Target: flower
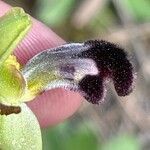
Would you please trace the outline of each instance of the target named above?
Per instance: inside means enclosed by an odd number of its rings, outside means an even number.
[[[65,44],[61,46],[51,49],[46,50],[38,54],[28,61],[22,71],[23,76],[27,82],[28,89],[33,95],[37,95],[42,92],[49,89],[61,87],[64,88],[80,92],[85,98],[85,99],[94,104],[98,104],[103,101],[106,89],[106,82],[108,79],[112,79],[116,90],[119,96],[124,96],[129,94],[132,90],[133,81],[134,77],[133,71],[133,67],[128,59],[126,54],[123,49],[116,45],[109,42],[96,40],[90,40],[83,43],[73,43]]]
[[[104,99],[106,91],[106,81],[112,80],[116,91],[119,96],[127,96],[132,90],[134,78],[133,67],[128,58],[126,52],[116,44],[101,40],[91,40],[81,43],[69,43],[50,49],[43,51],[32,58],[21,69],[14,55],[10,55],[15,47],[27,32],[31,25],[30,17],[19,8],[14,8],[0,20],[0,27],[3,25],[5,29],[1,35],[5,34],[3,39],[0,38],[0,42],[2,41],[3,48],[0,52],[0,86],[5,90],[0,90],[0,148],[5,149],[19,149],[19,147],[24,150],[32,146],[32,149],[42,149],[41,135],[39,125],[34,115],[25,104],[24,102],[31,100],[44,91],[60,87],[79,92],[85,99],[94,104],[100,104]],[[13,30],[12,25],[16,27],[16,31]],[[5,33],[8,29],[9,32]]]

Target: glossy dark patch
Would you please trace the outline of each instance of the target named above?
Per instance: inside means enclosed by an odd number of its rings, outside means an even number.
[[[101,77],[97,75],[96,77],[96,75],[92,76],[90,75],[88,75],[84,77],[79,83],[79,90],[82,91],[85,98],[85,99],[94,104],[98,104],[103,100],[104,94],[104,85],[103,81],[104,83],[103,79],[99,78]]]
[[[66,72],[70,74],[74,74],[75,70],[75,67],[70,65],[71,64],[69,64],[65,66],[61,66],[60,69],[61,72]]]

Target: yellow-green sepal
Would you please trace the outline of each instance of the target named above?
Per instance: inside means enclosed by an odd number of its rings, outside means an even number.
[[[17,45],[23,38],[24,37],[31,26],[31,20],[28,14],[25,13],[22,8],[16,7],[13,8],[3,16],[0,19],[0,65],[5,61],[12,52]]]
[[[23,77],[21,73],[17,68],[16,65],[12,65],[8,63],[7,63],[0,66],[0,103],[7,105],[19,105],[20,103],[20,99],[24,93],[26,87],[26,83],[24,78]]]
[[[12,114],[7,116],[3,115],[0,115],[0,149],[3,150],[42,150],[42,144],[41,133],[40,129],[39,124],[36,118],[32,112],[26,105],[27,104],[22,104],[21,107],[21,113],[17,114]]]

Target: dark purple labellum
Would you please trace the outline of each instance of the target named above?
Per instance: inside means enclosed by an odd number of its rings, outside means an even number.
[[[84,77],[79,83],[79,89],[82,91],[85,98],[85,99],[94,104],[98,104],[103,100],[104,96],[105,89],[104,88],[104,82],[102,78],[100,76],[96,75],[90,76],[92,75],[88,75]]]
[[[104,98],[106,89],[105,88],[106,80],[112,79],[114,86],[116,91],[119,96],[123,96],[127,95],[132,91],[132,87],[134,79],[133,67],[128,58],[126,53],[123,49],[116,45],[112,43],[106,41],[100,40],[102,41],[96,40],[90,40],[83,43],[70,43],[51,49],[46,50],[33,57],[27,64],[22,72],[28,83],[32,83],[32,85],[40,80],[43,86],[39,88],[41,91],[61,87],[66,88],[72,90],[76,90],[80,92],[88,101],[94,104],[98,104],[102,102]],[[30,84],[27,86],[30,87]]]
[[[96,41],[98,40],[92,41],[93,40],[85,42],[85,46],[89,46],[89,47],[87,51],[83,51],[80,55],[81,57],[92,58],[96,63],[100,73],[100,78],[104,78],[104,79],[108,77],[113,79],[114,84],[116,91],[117,92],[119,96],[123,96],[127,95],[132,91],[132,87],[134,76],[133,71],[133,67],[129,60],[128,60],[126,52],[123,49],[116,45],[112,43],[104,41]]]

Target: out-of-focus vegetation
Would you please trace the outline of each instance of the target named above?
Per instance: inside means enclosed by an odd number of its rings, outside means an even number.
[[[92,150],[97,150],[99,146],[99,143],[95,133],[83,124],[79,123],[75,125],[68,121],[62,124],[57,127],[50,129],[44,129],[43,132],[44,138],[43,140],[44,144],[43,144],[45,149],[49,149],[68,150],[81,150],[79,149],[85,150],[89,150],[94,149]]]
[[[33,16],[42,21],[53,29],[60,36],[67,41],[77,41],[95,38],[108,40],[124,46],[132,54],[132,58],[137,72],[137,79],[134,92],[130,96],[123,98],[118,97],[113,90],[113,88],[110,88],[106,98],[106,102],[98,106],[91,106],[85,102],[78,112],[74,116],[58,126],[47,129],[43,129],[43,134],[44,150],[123,150],[150,150],[150,91],[149,93],[150,85],[150,33],[150,0],[20,0],[7,0],[7,2],[13,5],[22,7]]]

